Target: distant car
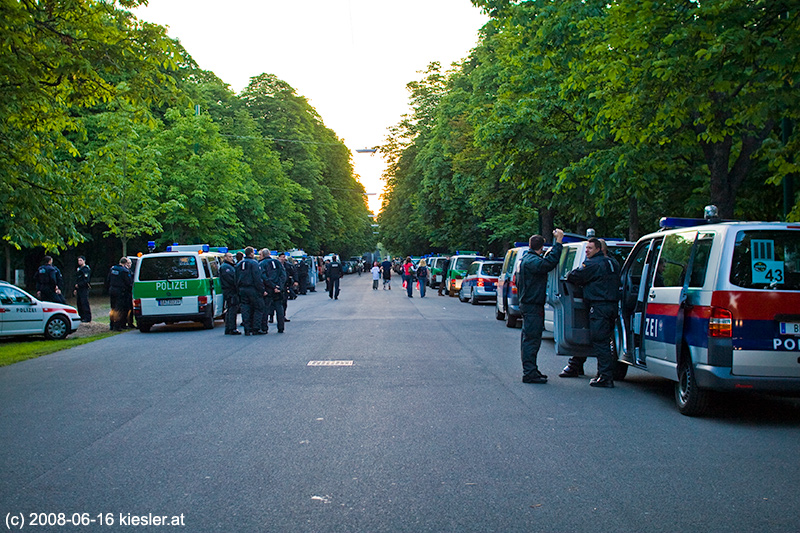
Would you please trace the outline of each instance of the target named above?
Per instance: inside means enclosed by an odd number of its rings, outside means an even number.
[[[462,281],[459,293],[459,300],[463,302],[469,301],[473,305],[478,305],[480,301],[493,300],[497,298],[497,285],[498,277],[502,270],[503,263],[499,261],[475,261],[470,266],[467,271],[466,275]]]
[[[43,335],[50,340],[61,340],[77,330],[80,323],[80,317],[76,308],[64,304],[40,301],[25,291],[9,283],[0,281],[0,336],[23,335]]]

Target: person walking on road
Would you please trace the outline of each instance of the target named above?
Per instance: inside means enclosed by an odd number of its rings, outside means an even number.
[[[410,256],[408,256],[403,264],[402,271],[404,282],[407,292],[408,297],[413,299],[413,286],[415,270],[412,260]]]
[[[426,260],[421,258],[416,273],[419,285],[420,297],[424,299],[426,292],[426,285],[429,273]]]
[[[236,269],[234,261],[234,256],[229,252],[223,256],[223,261],[220,267],[219,272],[221,287],[223,294],[225,313],[225,335],[240,335],[237,325],[237,316],[239,312],[240,304],[236,279]]]
[[[544,309],[548,272],[554,269],[558,264],[562,249],[563,231],[557,228],[554,233],[555,241],[552,248],[545,254],[544,249],[545,239],[540,235],[532,235],[529,240],[529,250],[522,258],[517,276],[517,284],[519,299],[519,304],[523,320],[521,336],[521,355],[524,383],[542,384],[547,382],[547,377],[538,370],[537,359],[544,327]]]
[[[590,238],[586,246],[586,260],[583,265],[567,274],[566,281],[583,287],[583,298],[589,308],[589,327],[592,350],[597,359],[598,375],[589,382],[592,387],[614,388],[613,373],[615,362],[611,347],[611,342],[618,305],[620,281],[620,267],[617,261],[612,257],[604,255],[601,239]],[[584,358],[570,358],[570,364],[561,372],[560,377],[575,377],[581,374]]]
[[[127,258],[123,256],[120,260],[118,264],[112,267],[109,272],[109,292],[111,309],[110,328],[113,331],[121,331],[125,328],[132,303],[132,290],[133,282],[131,273],[129,269],[132,262]]]
[[[375,261],[371,269],[373,284],[373,290],[378,290],[378,287],[380,279],[380,268],[377,261]]]
[[[326,265],[326,270],[325,275],[329,282],[328,290],[329,292],[329,298],[338,300],[338,298],[340,291],[340,280],[343,272],[341,263],[337,255],[333,255],[331,262]]]
[[[383,280],[383,290],[391,290],[391,283],[392,263],[388,258],[381,263],[381,269]]]

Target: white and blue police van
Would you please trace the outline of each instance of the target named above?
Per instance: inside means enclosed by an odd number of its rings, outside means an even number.
[[[680,413],[690,416],[702,415],[715,398],[714,391],[749,391],[775,393],[795,393],[800,391],[800,224],[769,222],[720,222],[715,216],[715,208],[709,206],[706,220],[662,219],[663,230],[640,238],[621,270],[621,298],[614,339],[619,358],[615,379],[622,379],[629,365],[675,381],[675,400]]]

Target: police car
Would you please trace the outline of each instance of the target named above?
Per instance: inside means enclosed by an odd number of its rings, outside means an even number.
[[[50,340],[61,340],[77,330],[80,324],[80,317],[76,308],[64,304],[41,301],[23,290],[7,282],[0,281],[0,336],[23,335],[43,335]]]
[[[445,287],[449,296],[453,297],[457,295],[461,287],[462,280],[466,274],[469,267],[474,261],[481,260],[486,260],[486,257],[477,255],[477,252],[456,251],[455,255],[451,256],[447,264],[444,276]]]
[[[497,299],[497,287],[498,277],[502,269],[503,263],[499,261],[475,261],[470,266],[462,282],[458,297],[461,302],[465,302],[469,301],[472,305],[477,305],[482,301]]]
[[[675,399],[679,411],[686,415],[700,415],[707,409],[714,391],[800,392],[800,224],[752,222],[716,222],[713,209],[707,209],[707,220],[662,219],[662,226],[674,228],[641,237],[622,269],[622,295],[615,339],[620,362],[675,381]],[[623,372],[628,366],[617,365]]]
[[[133,295],[133,309],[139,330],[148,333],[154,324],[187,321],[201,322],[205,329],[213,329],[215,320],[223,315],[223,297],[219,275],[219,257],[224,249],[213,251],[206,245],[173,245],[165,252],[147,254],[140,257],[134,272]]]

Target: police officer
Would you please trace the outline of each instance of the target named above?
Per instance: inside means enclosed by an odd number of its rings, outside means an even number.
[[[90,282],[91,274],[91,269],[86,263],[84,256],[79,256],[77,260],[78,266],[76,276],[76,281],[74,289],[74,294],[77,298],[77,306],[79,314],[81,318],[81,322],[91,322],[92,318],[91,310],[89,302],[89,292],[91,288]]]
[[[262,277],[265,287],[265,301],[269,315],[274,314],[277,318],[278,333],[283,333],[285,319],[283,303],[284,293],[287,276],[284,268],[280,261],[271,257],[270,249],[261,249],[260,256],[261,258],[260,265],[262,272]],[[263,320],[263,329],[266,331],[268,327],[266,315]]]
[[[254,248],[248,247],[244,251],[245,256],[236,266],[236,279],[241,305],[242,320],[246,336],[266,334],[266,330],[261,328],[264,317],[264,298],[266,293],[261,275],[261,269],[255,259]]]
[[[239,312],[240,305],[237,285],[236,284],[236,270],[233,255],[229,252],[224,254],[222,263],[219,270],[219,274],[224,301],[225,313],[225,335],[240,335],[237,325],[237,316]]]
[[[527,383],[547,383],[547,376],[538,371],[537,358],[544,326],[544,308],[548,275],[549,271],[554,269],[558,264],[562,249],[563,231],[556,228],[554,235],[556,241],[551,249],[545,254],[544,249],[544,238],[540,235],[531,236],[529,240],[529,250],[522,258],[517,276],[517,284],[519,299],[519,304],[523,320],[521,336],[521,356],[523,371],[522,382]]]
[[[53,265],[53,258],[50,256],[44,256],[42,263],[38,270],[35,278],[37,294],[37,298],[44,301],[63,303],[64,301],[61,289],[63,282],[60,271]]]
[[[297,270],[294,263],[294,259],[289,256],[288,260],[286,256],[283,252],[278,255],[278,259],[286,271],[286,278],[283,295],[284,322],[290,322],[290,319],[286,317],[287,314],[288,300],[297,298],[297,294],[296,290],[298,286],[297,277]],[[272,314],[270,317],[270,323],[272,320]]]
[[[620,280],[620,266],[616,260],[603,254],[603,243],[598,238],[590,238],[586,246],[586,260],[581,267],[570,272],[566,277],[567,281],[583,287],[583,298],[590,310],[589,327],[593,353],[597,358],[598,375],[589,382],[592,387],[613,388],[613,371],[615,363],[611,349],[611,340],[618,307]],[[571,358],[569,363],[559,376],[566,377],[574,377],[582,373],[582,368],[585,358]]]
[[[338,300],[340,279],[342,276],[342,266],[337,255],[333,255],[331,261],[326,266],[325,275],[327,280],[329,280],[328,290],[329,294],[329,298]]]
[[[111,268],[108,275],[109,281],[109,291],[111,310],[110,329],[113,331],[122,331],[125,327],[132,302],[131,298],[133,282],[131,273],[129,268],[131,263],[128,258],[123,256],[118,263]]]
[[[309,266],[306,259],[300,259],[297,266],[299,295],[304,295],[307,293],[307,289],[309,282]]]

